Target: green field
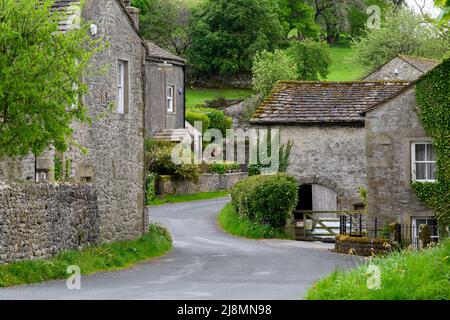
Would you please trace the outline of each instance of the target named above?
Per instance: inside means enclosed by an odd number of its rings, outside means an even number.
[[[203,104],[207,100],[212,100],[218,97],[223,97],[228,99],[232,99],[245,98],[252,94],[252,90],[240,89],[230,89],[226,88],[214,89],[198,89],[188,88],[186,91],[186,107],[190,108],[194,106]]]
[[[332,58],[333,62],[330,67],[330,72],[326,80],[329,81],[348,81],[357,80],[361,78],[364,74],[364,70],[362,66],[354,62],[355,54],[355,50],[349,47],[334,46],[329,48],[330,54]]]

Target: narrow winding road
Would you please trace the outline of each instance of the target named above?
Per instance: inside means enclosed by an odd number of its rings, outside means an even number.
[[[0,289],[0,299],[258,299],[300,299],[313,282],[340,267],[347,268],[346,256],[328,252],[329,245],[279,240],[266,240],[256,241],[233,237],[223,232],[217,225],[216,216],[230,199],[217,199],[156,207],[151,209],[152,221],[159,221],[170,229],[174,239],[174,250],[162,258],[140,264],[128,270],[101,273],[82,277],[81,290],[68,290],[64,281],[55,281],[34,285]]]

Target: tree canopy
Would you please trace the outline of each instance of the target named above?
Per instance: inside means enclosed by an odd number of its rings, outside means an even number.
[[[82,23],[80,28],[69,30],[64,33],[58,31],[58,21],[64,18],[62,13],[52,12],[51,6],[54,1],[48,0],[0,0],[0,156],[19,156],[33,153],[39,156],[48,146],[53,146],[59,151],[65,151],[72,134],[71,124],[75,121],[87,121],[86,110],[78,97],[86,92],[86,86],[82,81],[83,72],[86,68],[96,45],[89,37],[86,26]]]
[[[191,41],[190,23],[192,16],[192,9],[187,2],[178,0],[133,0],[132,5],[140,9],[141,13],[140,18],[140,31],[144,37],[156,43],[156,44],[177,54],[183,56]]]
[[[448,31],[442,30],[432,23],[424,21],[422,17],[406,8],[401,8],[394,12],[389,10],[383,13],[384,18],[379,29],[366,29],[366,35],[355,42],[355,46],[359,62],[363,65],[372,68],[382,64],[397,54],[415,55],[427,58],[434,58],[440,60],[450,48],[450,44]]]
[[[242,71],[251,71],[253,58],[256,53],[265,49],[272,51],[284,40],[283,29],[278,16],[278,5],[276,0],[208,0],[194,11],[192,30],[192,42],[188,52],[189,61],[195,66],[196,71],[201,72],[225,74],[230,74]]]

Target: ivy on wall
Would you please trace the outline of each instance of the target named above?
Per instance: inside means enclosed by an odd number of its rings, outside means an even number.
[[[414,183],[413,187],[419,198],[425,205],[431,208],[435,211],[439,226],[440,236],[449,237],[450,215],[450,82],[449,78],[450,74],[450,58],[448,58],[417,83],[416,88],[416,96],[419,107],[419,118],[426,132],[433,140],[436,152],[437,170],[437,181],[433,183]]]

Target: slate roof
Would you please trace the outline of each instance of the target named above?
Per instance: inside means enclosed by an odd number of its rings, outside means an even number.
[[[364,117],[360,113],[370,107],[390,98],[410,84],[406,81],[368,81],[346,82],[314,82],[280,81],[262,104],[258,108],[250,121],[253,124],[294,124],[329,123],[360,123],[364,121]]]
[[[52,10],[67,13],[67,17],[64,17],[65,19],[59,21],[59,29],[62,33],[63,32],[67,31],[73,24],[73,15],[77,13],[76,12],[75,10],[71,10],[70,6],[75,4],[79,4],[81,2],[78,0],[56,0],[52,6]]]
[[[147,53],[148,57],[159,62],[169,61],[176,62],[183,64],[187,61],[173,54],[168,51],[161,48],[152,42],[150,41],[146,41]]]
[[[425,73],[429,71],[439,64],[439,61],[420,57],[416,57],[404,55],[398,55],[399,58],[410,64],[417,69],[422,72]]]

